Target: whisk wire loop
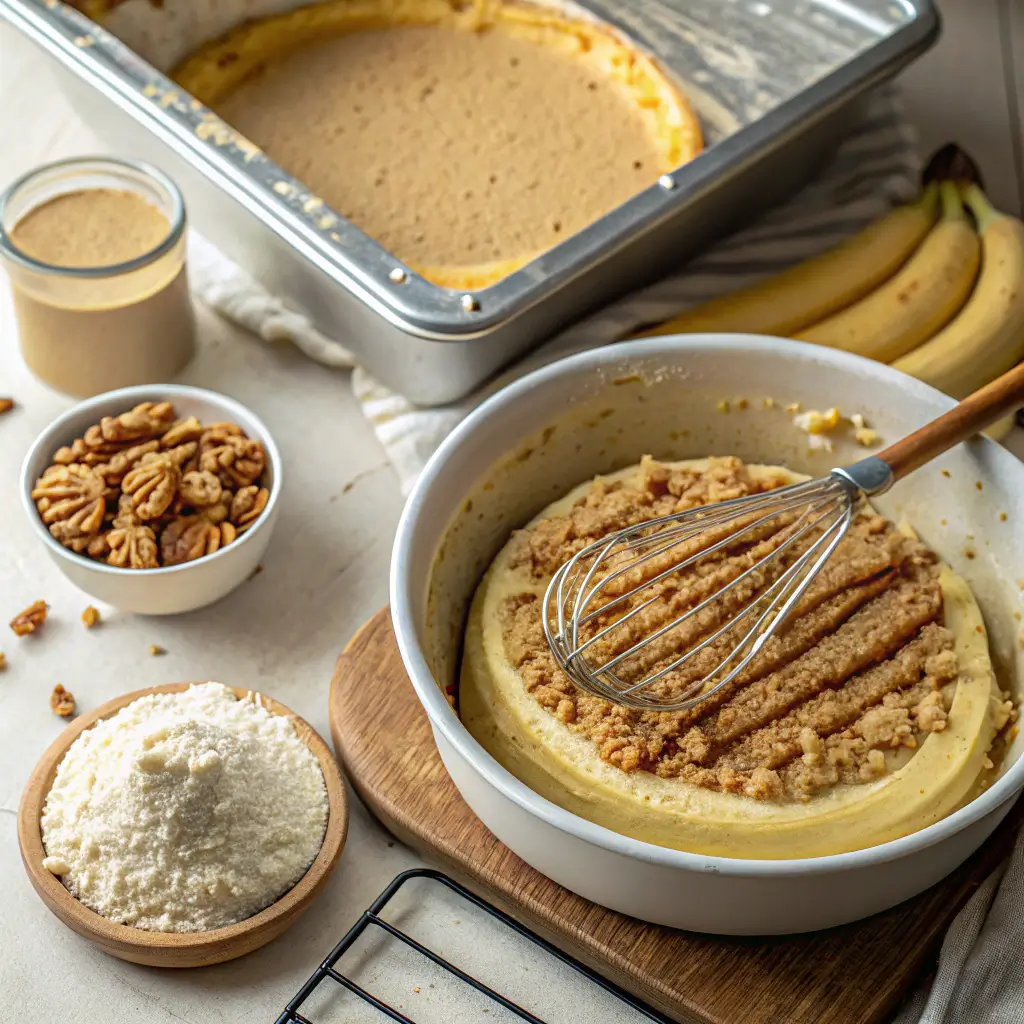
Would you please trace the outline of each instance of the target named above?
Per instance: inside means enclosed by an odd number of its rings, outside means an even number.
[[[783,626],[850,527],[859,488],[850,476],[837,472],[826,478],[667,515],[630,526],[585,546],[558,569],[548,585],[542,602],[543,630],[558,664],[578,686],[603,698],[632,707],[677,710],[689,708],[721,690],[743,672]],[[602,662],[592,663],[588,655],[663,597],[660,585],[708,559],[737,548],[755,551],[755,561],[691,607],[636,640],[627,635],[627,646]],[[754,595],[724,622],[673,659],[636,680],[623,678],[616,670],[745,584],[754,588]],[[684,685],[682,691],[667,695],[650,689],[726,636],[746,630],[710,671]],[[710,532],[709,542],[672,560],[671,551]],[[584,627],[624,606],[625,612],[585,637]],[[760,538],[775,541],[763,555],[755,550]],[[607,591],[633,572],[639,580],[626,579],[622,593]],[[781,571],[772,577],[771,566],[782,564]],[[789,565],[784,562],[795,550],[796,556]],[[660,558],[671,562],[662,569]],[[810,541],[803,551],[797,545]]]

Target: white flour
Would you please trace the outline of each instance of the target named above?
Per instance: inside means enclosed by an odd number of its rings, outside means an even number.
[[[298,881],[320,851],[326,827],[329,806],[322,774],[313,754],[295,732],[291,719],[272,714],[252,699],[239,700],[220,683],[204,683],[180,693],[145,696],[83,734],[72,744],[60,765],[41,816],[47,868],[59,876],[73,895],[107,919],[145,929],[164,931],[197,931],[221,927],[243,920],[269,905]]]

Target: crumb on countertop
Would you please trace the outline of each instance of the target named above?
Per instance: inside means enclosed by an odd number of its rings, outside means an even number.
[[[716,404],[716,410],[719,412],[726,413],[730,411],[730,404],[727,400],[719,400]]]
[[[38,600],[14,617],[10,623],[10,627],[17,636],[22,637],[35,632],[45,623],[49,606],[44,600]]]
[[[0,650],[0,672],[6,670],[7,666],[7,660],[5,654]]]
[[[58,715],[65,718],[72,717],[75,713],[76,706],[73,694],[66,690],[61,684],[57,684],[52,691],[50,698],[50,705],[52,710]]]
[[[101,621],[101,616],[99,612],[95,607],[90,605],[82,613],[81,618],[82,622],[86,629],[92,629],[98,625]]]
[[[9,397],[0,397],[0,415],[11,411],[14,407],[14,400]]]
[[[166,649],[161,646],[154,644],[150,644],[148,651],[151,657],[161,656],[167,654]]]

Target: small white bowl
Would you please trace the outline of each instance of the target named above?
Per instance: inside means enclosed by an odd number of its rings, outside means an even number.
[[[282,476],[280,454],[266,426],[249,410],[231,398],[208,390],[182,385],[147,385],[119,389],[87,399],[60,416],[34,442],[22,463],[21,490],[24,507],[36,533],[60,569],[72,583],[91,596],[124,611],[149,615],[177,614],[201,608],[224,597],[252,574],[267,548],[278,513]],[[203,424],[228,421],[237,423],[249,437],[262,441],[268,460],[263,484],[269,488],[269,503],[255,524],[233,542],[211,555],[178,565],[152,569],[123,569],[75,553],[58,543],[47,530],[30,495],[34,486],[60,447],[68,445],[104,416],[120,414],[145,401],[171,401],[179,418],[195,415]]]

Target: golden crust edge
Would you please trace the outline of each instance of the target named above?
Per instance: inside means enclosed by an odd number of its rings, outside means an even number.
[[[171,78],[210,108],[272,56],[283,57],[329,33],[333,35],[405,25],[448,25],[472,31],[500,23],[505,30],[551,48],[578,47],[577,52],[598,55],[603,72],[624,88],[647,121],[648,129],[662,152],[662,174],[674,170],[693,159],[704,148],[700,122],[688,100],[652,58],[631,47],[610,28],[571,18],[522,0],[472,0],[459,11],[452,0],[329,0],[240,25],[219,38],[203,45],[171,71]],[[479,265],[410,265],[411,269],[430,282],[452,290],[473,291],[490,287],[548,251],[543,251]]]

